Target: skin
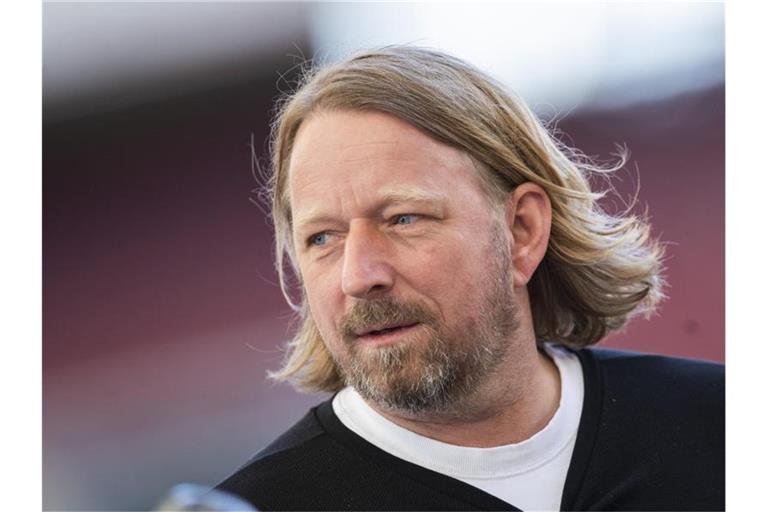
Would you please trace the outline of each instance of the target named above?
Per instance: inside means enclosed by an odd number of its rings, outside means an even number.
[[[493,208],[482,189],[474,163],[465,153],[436,141],[413,126],[393,116],[376,112],[315,112],[299,129],[291,156],[288,185],[293,215],[293,240],[310,310],[329,350],[342,369],[350,362],[349,340],[345,341],[340,327],[354,305],[386,297],[418,303],[429,309],[450,332],[474,332],[490,278],[489,258],[498,258],[498,251],[507,251],[509,281],[517,315],[517,329],[507,335],[509,347],[496,369],[483,377],[473,391],[448,410],[415,413],[393,409],[368,401],[371,406],[393,422],[412,431],[448,443],[465,446],[488,447],[520,442],[542,429],[556,412],[560,394],[559,373],[550,359],[537,349],[526,285],[546,252],[551,220],[551,207],[545,191],[530,182],[516,187],[501,208]],[[419,326],[391,341],[406,344],[417,353],[427,341],[426,329]],[[383,348],[372,343],[358,347],[363,357]],[[492,246],[494,229],[504,232],[503,247]],[[476,339],[459,339],[461,344],[477,343]]]

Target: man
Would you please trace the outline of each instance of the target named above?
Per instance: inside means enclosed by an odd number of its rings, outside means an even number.
[[[722,365],[588,348],[639,312],[651,312],[662,296],[661,249],[642,217],[610,215],[600,210],[586,177],[591,172],[608,172],[589,165],[552,139],[530,111],[490,78],[460,60],[433,50],[396,46],[368,52],[310,74],[296,93],[282,104],[273,135],[272,206],[276,232],[278,271],[283,284],[286,258],[301,283],[301,303],[295,306],[302,320],[283,368],[272,377],[293,381],[298,387],[335,393],[218,487],[249,499],[261,510],[583,510],[588,509],[663,510],[724,509],[723,372]]]

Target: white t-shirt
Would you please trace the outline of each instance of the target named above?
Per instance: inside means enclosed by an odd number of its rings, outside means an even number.
[[[333,400],[334,412],[345,426],[379,448],[401,459],[463,481],[523,510],[559,510],[562,493],[576,438],[584,397],[583,375],[579,360],[575,355],[559,347],[547,344],[543,347],[558,367],[561,384],[561,395],[558,409],[546,426],[531,437],[518,443],[488,448],[465,447],[441,442],[412,432],[390,421],[371,408],[353,388],[348,387],[339,392]]]

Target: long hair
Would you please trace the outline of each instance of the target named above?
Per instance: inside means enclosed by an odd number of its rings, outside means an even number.
[[[577,349],[599,342],[606,334],[622,327],[631,316],[643,312],[650,315],[663,296],[662,245],[650,237],[650,227],[645,217],[630,213],[634,202],[622,214],[608,214],[597,203],[605,193],[591,190],[589,175],[605,175],[626,164],[626,153],[621,154],[617,165],[602,168],[555,139],[523,102],[490,77],[461,60],[435,50],[410,46],[390,46],[361,53],[335,64],[306,69],[296,91],[279,101],[270,141],[272,168],[268,186],[276,239],[276,265],[283,294],[298,315],[299,326],[288,346],[285,360],[281,369],[269,374],[274,379],[291,381],[298,389],[334,392],[343,386],[341,375],[332,359],[309,312],[292,243],[292,212],[287,190],[288,171],[297,129],[312,113],[323,110],[377,111],[395,115],[441,142],[465,152],[473,159],[490,202],[500,203],[519,183],[534,182],[548,193],[552,207],[552,222],[548,250],[528,285],[536,339],[555,341]],[[301,300],[295,305],[290,298],[285,262],[289,262],[301,288]]]

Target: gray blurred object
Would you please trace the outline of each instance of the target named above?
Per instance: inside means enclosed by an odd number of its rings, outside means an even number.
[[[257,511],[251,504],[232,494],[212,489],[208,487],[189,483],[182,483],[171,488],[157,506],[156,511],[195,511],[218,512],[247,511]]]

